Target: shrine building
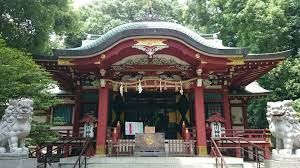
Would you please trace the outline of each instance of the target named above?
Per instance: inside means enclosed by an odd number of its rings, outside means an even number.
[[[285,51],[274,53],[250,54],[248,48],[225,47],[215,34],[199,34],[179,24],[157,21],[143,21],[124,24],[117,27],[100,36],[92,36],[79,48],[55,49],[53,57],[35,57],[36,62],[46,68],[58,82],[62,91],[58,96],[64,99],[64,103],[54,106],[49,112],[49,120],[58,128],[67,128],[71,130],[73,136],[82,136],[82,120],[86,113],[94,117],[97,121],[95,130],[96,154],[107,155],[108,142],[112,139],[113,128],[119,124],[121,129],[119,139],[134,139],[134,135],[128,133],[134,129],[131,124],[127,129],[126,123],[142,123],[141,128],[143,132],[145,125],[155,129],[156,133],[164,133],[165,139],[183,139],[183,127],[189,131],[194,144],[193,152],[197,155],[204,156],[208,154],[208,144],[211,134],[210,122],[214,121],[211,116],[222,123],[220,131],[228,135],[235,130],[248,130],[247,104],[249,100],[265,96],[269,91],[264,89],[255,81],[274,68],[290,55],[290,51]]]

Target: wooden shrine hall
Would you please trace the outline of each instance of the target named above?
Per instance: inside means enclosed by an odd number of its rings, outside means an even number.
[[[211,136],[217,136],[210,123],[215,122],[220,122],[217,134],[222,137],[242,137],[252,142],[260,142],[261,147],[269,148],[269,143],[266,139],[265,130],[248,129],[247,116],[247,105],[248,101],[265,95],[269,93],[254,81],[274,68],[290,55],[290,50],[276,53],[256,54],[248,53],[248,49],[222,46],[222,42],[213,35],[205,34],[199,34],[181,25],[173,23],[156,21],[130,23],[118,26],[101,36],[92,36],[79,48],[58,49],[54,50],[54,57],[35,57],[36,62],[46,68],[59,83],[62,92],[57,95],[64,98],[65,102],[52,108],[49,113],[51,122],[58,128],[69,127],[72,132],[72,136],[82,136],[83,123],[81,122],[88,113],[95,122],[94,130],[96,146],[96,155],[108,155],[111,151],[109,147],[111,141],[120,142],[127,140],[133,143],[135,134],[147,131],[158,133],[164,133],[164,137],[169,144],[173,140],[191,141],[192,145],[192,151],[194,155],[203,156],[207,155],[210,149],[209,144]]]

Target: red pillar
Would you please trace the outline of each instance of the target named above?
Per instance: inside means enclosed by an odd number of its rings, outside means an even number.
[[[244,129],[248,129],[248,123],[247,108],[247,101],[243,101],[243,107],[242,105],[243,115],[243,119]]]
[[[271,144],[266,144],[264,147],[264,158],[265,160],[269,160],[271,158],[270,145]]]
[[[232,127],[231,117],[230,110],[229,100],[228,91],[227,89],[224,89],[223,96],[224,113],[225,125],[225,129],[231,129]]]
[[[194,114],[195,118],[196,134],[196,151],[199,156],[206,156],[207,154],[206,135],[205,113],[204,106],[204,94],[203,87],[195,87],[194,94]]]
[[[72,133],[73,137],[79,137],[79,132],[80,122],[79,124],[80,116],[80,92],[81,94],[80,90],[76,90],[75,93],[76,95],[75,100],[74,115],[73,122],[74,120],[73,125],[73,131]]]
[[[99,93],[98,98],[99,96],[98,105],[98,121],[97,128],[96,147],[96,155],[104,155],[106,154],[105,150],[106,138],[107,125],[108,107],[109,95],[109,91],[108,87],[100,87],[99,89]]]

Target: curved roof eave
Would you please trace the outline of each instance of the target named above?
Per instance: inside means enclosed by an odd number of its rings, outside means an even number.
[[[73,56],[71,57],[90,55],[101,52],[115,43],[123,39],[132,37],[145,36],[163,36],[176,38],[181,40],[198,50],[211,54],[223,56],[228,55],[242,55],[244,56],[248,54],[248,49],[246,48],[222,47],[214,45],[208,42],[205,38],[193,31],[181,25],[175,23],[165,22],[134,22],[121,25],[109,31],[96,40],[85,46],[80,47],[76,48],[62,49],[58,49],[54,50],[54,55],[64,57]]]
[[[276,60],[284,59],[291,55],[292,54],[292,50],[288,50],[284,51],[272,53],[268,53],[254,54],[251,53],[249,54],[245,57],[245,61],[249,61],[262,60],[273,60],[278,59]]]

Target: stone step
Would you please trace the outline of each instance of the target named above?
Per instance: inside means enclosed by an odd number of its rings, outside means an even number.
[[[245,168],[257,168],[258,166],[257,167],[257,162],[253,161],[244,161],[244,165],[243,163],[244,167]],[[260,168],[264,168],[264,162],[260,162]]]
[[[194,168],[216,168],[215,164],[216,160],[211,157],[107,157],[93,156],[95,157],[88,158],[87,161],[88,168],[121,168],[119,167],[126,168],[187,168],[185,167]],[[243,168],[243,159],[239,158],[229,157],[224,157],[225,160],[229,168]],[[60,160],[59,167],[62,168],[73,168],[74,164],[78,157],[70,157],[68,158],[64,158]]]

